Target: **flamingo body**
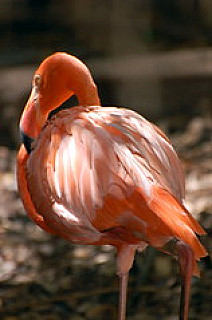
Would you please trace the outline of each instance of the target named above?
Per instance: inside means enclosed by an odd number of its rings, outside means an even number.
[[[180,319],[186,320],[188,316],[189,281],[191,276],[198,273],[195,261],[206,255],[206,251],[197,238],[195,234],[204,234],[204,231],[183,205],[184,192],[184,177],[180,162],[169,140],[160,129],[135,112],[128,109],[109,107],[101,107],[91,76],[83,76],[87,71],[81,61],[78,67],[74,66],[70,71],[75,74],[74,80],[76,84],[72,90],[66,91],[64,83],[69,83],[67,67],[73,63],[73,57],[65,54],[57,54],[46,59],[35,74],[43,76],[42,83],[35,84],[32,93],[21,120],[21,130],[34,140],[31,149],[21,145],[18,158],[18,178],[20,193],[26,210],[32,219],[46,231],[60,236],[74,243],[99,245],[104,244],[114,245],[118,251],[118,273],[123,278],[121,290],[126,290],[126,276],[132,265],[135,249],[142,250],[149,245],[179,256],[181,268],[186,280],[186,299]],[[59,112],[49,120],[45,121],[49,111],[56,107],[69,95],[77,92],[81,106],[70,108]],[[63,76],[56,88],[59,95],[55,97],[53,80],[47,81],[49,71],[52,76],[52,70]],[[125,294],[121,295],[119,319],[125,319]],[[175,247],[169,248],[168,243],[178,243]],[[186,274],[185,260],[190,263]]]

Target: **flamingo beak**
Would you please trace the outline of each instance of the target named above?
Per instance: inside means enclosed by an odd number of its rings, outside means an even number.
[[[35,75],[32,88],[31,94],[28,100],[21,118],[20,123],[20,130],[26,135],[31,138],[33,138],[37,137],[40,132],[43,125],[45,123],[46,117],[43,113],[40,106],[40,90],[41,76],[39,75]]]

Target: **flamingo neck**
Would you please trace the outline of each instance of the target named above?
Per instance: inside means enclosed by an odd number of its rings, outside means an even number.
[[[83,86],[79,88],[76,88],[79,90],[76,90],[75,94],[78,100],[80,106],[96,106],[96,105],[100,106],[100,100],[98,94],[97,88],[95,84],[93,82],[92,85],[88,86],[86,84],[85,89]]]

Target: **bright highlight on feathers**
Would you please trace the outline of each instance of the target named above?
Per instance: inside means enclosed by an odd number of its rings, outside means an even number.
[[[33,91],[25,107],[20,124],[21,131],[32,140],[31,152],[22,145],[19,152],[17,162],[18,170],[17,174],[20,193],[26,210],[31,218],[44,230],[76,243],[99,245],[109,244],[117,247],[117,266],[120,279],[119,320],[125,320],[127,280],[136,250],[142,251],[148,244],[179,258],[182,277],[182,297],[180,320],[187,320],[191,277],[198,274],[196,261],[208,254],[195,235],[206,233],[183,205],[184,190],[184,176],[180,162],[169,140],[160,129],[135,112],[128,109],[112,107],[101,107],[96,87],[88,69],[79,59],[64,53],[57,53],[44,60],[36,72]],[[77,95],[80,106],[61,111],[47,121],[48,114],[73,94]],[[36,91],[36,99],[33,98]],[[39,76],[39,83],[36,82]]]

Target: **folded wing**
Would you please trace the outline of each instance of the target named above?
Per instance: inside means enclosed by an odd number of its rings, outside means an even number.
[[[81,232],[84,242],[99,240],[103,231],[123,226],[143,241],[156,246],[161,246],[171,238],[176,237],[182,238],[186,243],[188,234],[191,239],[187,242],[198,251],[197,258],[204,254],[201,246],[196,248],[199,243],[194,233],[205,233],[202,229],[186,210],[182,203],[184,195],[184,177],[180,162],[171,144],[164,134],[156,127],[133,111],[127,109],[92,107],[87,108],[78,107],[62,111],[46,125],[38,140],[35,148],[29,158],[27,166],[30,193],[38,211],[52,228],[59,228],[71,236],[73,242]]]

